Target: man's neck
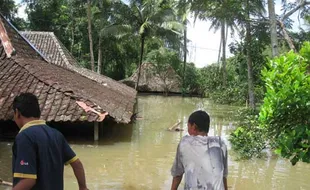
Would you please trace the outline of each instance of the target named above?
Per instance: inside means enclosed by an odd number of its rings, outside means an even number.
[[[23,126],[22,124],[21,128],[27,124],[28,123],[32,121],[39,120],[39,118],[31,117],[29,118],[23,118]]]
[[[195,135],[198,136],[198,135],[201,136],[208,136],[208,133],[204,132],[199,132]]]

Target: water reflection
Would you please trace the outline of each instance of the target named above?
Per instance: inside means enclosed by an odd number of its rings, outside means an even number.
[[[196,98],[168,97],[154,96],[144,96],[139,98],[139,102],[137,108],[138,114],[142,119],[131,125],[126,125],[104,126],[108,127],[100,141],[96,143],[86,140],[68,139],[71,145],[83,162],[85,166],[89,188],[93,190],[110,189],[140,190],[149,189],[169,189],[171,182],[170,169],[174,158],[177,145],[181,138],[187,134],[186,120],[190,113],[197,109],[202,108],[208,112],[211,116],[211,124],[210,135],[221,135],[226,142],[229,134],[233,127],[233,115],[237,107],[217,105],[207,100]],[[309,178],[310,180],[310,165],[306,164],[300,163],[293,167],[286,160],[274,158],[263,160],[235,161],[234,153],[229,151],[229,183],[230,189],[241,190],[259,190],[264,189],[269,190],[274,189],[278,190],[305,189],[310,189]],[[0,178],[10,180],[11,172],[11,146],[10,142],[0,142]],[[77,185],[72,171],[70,167],[65,167],[65,189],[72,190],[77,189]],[[186,130],[179,132],[171,132],[166,130],[179,120],[183,121],[181,126]]]

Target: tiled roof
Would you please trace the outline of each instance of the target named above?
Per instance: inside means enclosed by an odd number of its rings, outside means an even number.
[[[54,34],[53,32],[29,31],[22,31],[21,34],[42,53],[48,62],[52,63],[76,72],[88,78],[96,81],[104,86],[104,87],[127,96],[127,101],[135,101],[136,96],[137,92],[132,88],[128,87],[128,86],[121,83],[110,78],[92,71],[85,68],[80,67],[75,59],[67,49],[61,42]]]
[[[32,92],[39,98],[42,114],[41,118],[50,121],[100,121],[98,113],[103,113],[107,112],[116,122],[126,123],[130,122],[131,117],[133,114],[134,100],[136,93],[131,91],[125,87],[116,88],[120,84],[112,79],[107,79],[105,83],[101,84],[82,75],[78,72],[72,69],[47,62],[49,60],[59,59],[43,55],[31,44],[18,33],[16,29],[0,15],[0,21],[4,26],[5,30],[0,30],[0,34],[6,32],[15,51],[11,58],[9,58],[2,44],[2,40],[0,40],[0,120],[13,119],[12,102],[15,96],[22,92]],[[91,112],[86,112],[84,108],[76,102],[82,102],[96,111]],[[121,88],[127,89],[130,93],[126,94]]]

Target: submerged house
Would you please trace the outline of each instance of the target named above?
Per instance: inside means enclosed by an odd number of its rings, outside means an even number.
[[[150,63],[142,63],[141,68],[140,79],[138,89],[139,92],[162,93],[167,93],[165,94],[172,93],[178,94],[182,93],[182,85],[181,78],[172,67],[170,67],[165,71],[160,72],[162,73],[154,72],[154,66]],[[137,71],[130,77],[121,81],[128,86],[135,88],[134,87],[138,77],[138,68]]]
[[[55,46],[41,41],[43,46],[54,54],[48,54],[39,46],[34,45],[22,35],[1,15],[0,18],[0,121],[10,121],[13,117],[12,102],[15,96],[23,92],[29,92],[33,93],[38,97],[42,115],[40,117],[48,122],[54,122],[58,123],[65,122],[80,122],[93,123],[95,141],[99,138],[99,127],[103,120],[108,119],[112,120],[118,123],[129,123],[133,114],[134,105],[135,103],[136,91],[116,81],[79,67],[74,63],[74,59],[60,43]]]

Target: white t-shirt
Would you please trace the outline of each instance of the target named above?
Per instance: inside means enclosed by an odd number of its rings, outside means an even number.
[[[185,172],[185,190],[224,190],[223,177],[227,177],[228,173],[227,154],[227,148],[225,144],[219,137],[199,136],[184,136],[179,145],[177,151],[176,157],[173,165],[171,171],[172,176],[182,176]]]

